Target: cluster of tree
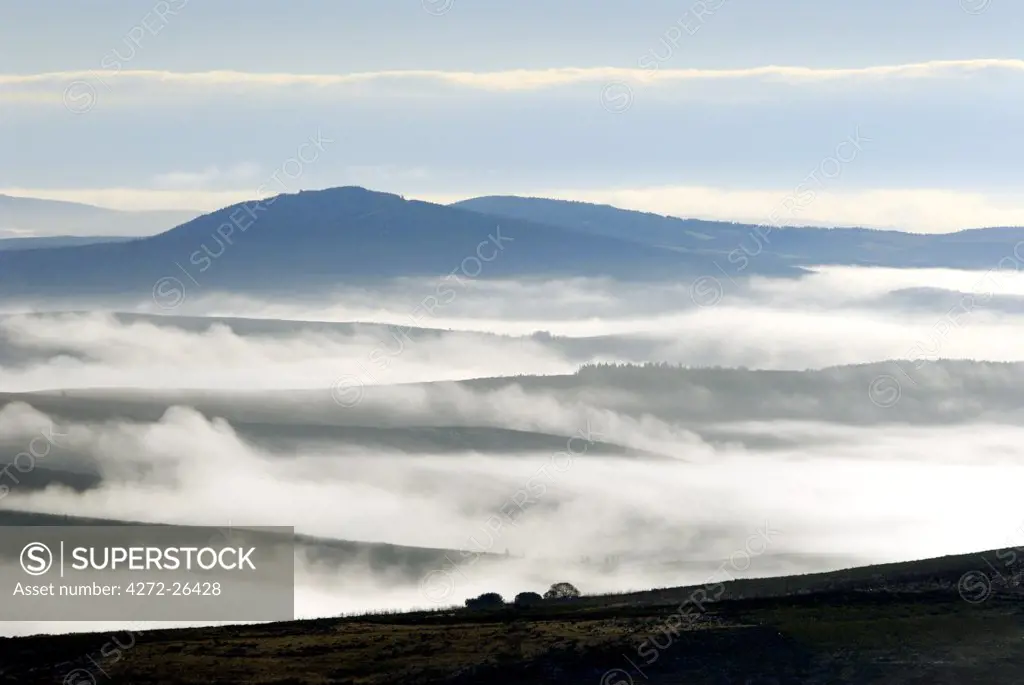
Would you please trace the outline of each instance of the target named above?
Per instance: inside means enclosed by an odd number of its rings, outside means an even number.
[[[624,363],[588,363],[580,366],[573,377],[578,381],[601,384],[613,384],[620,387],[626,386],[643,390],[664,389],[678,390],[683,385],[700,385],[714,384],[714,389],[718,388],[724,383],[742,383],[748,387],[753,380],[765,378],[768,373],[774,374],[770,378],[778,378],[780,373],[795,373],[793,372],[778,372],[750,371],[742,366],[728,369],[716,366],[702,367],[693,367],[679,363],[657,362],[646,362],[642,364]]]
[[[688,368],[681,363],[657,362],[648,361],[643,363],[623,362],[591,362],[585,363],[580,366],[580,371],[592,370],[615,369],[669,369]]]
[[[470,598],[465,600],[465,607],[472,609],[487,609],[500,607],[505,605],[505,601],[499,593],[493,592],[487,592],[475,598]]]
[[[655,372],[689,370],[689,366],[680,363],[656,362],[645,362],[641,364],[625,362],[621,363],[617,362],[583,363],[575,374],[579,376],[586,376],[611,372]]]
[[[515,596],[513,603],[515,606],[521,608],[540,605],[543,601],[543,597],[539,594],[535,592],[521,592]]]
[[[516,595],[513,601],[513,605],[520,608],[540,605],[546,600],[562,600],[579,598],[581,594],[577,588],[570,583],[560,582],[552,585],[542,596],[535,592],[522,592]],[[489,592],[476,597],[465,600],[466,607],[472,609],[493,609],[505,606],[505,601],[499,593]]]

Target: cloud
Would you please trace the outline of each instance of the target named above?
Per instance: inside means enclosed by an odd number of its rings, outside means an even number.
[[[199,171],[177,171],[160,174],[154,178],[154,184],[159,187],[173,189],[204,189],[214,185],[233,187],[232,184],[245,184],[259,179],[261,172],[261,168],[258,164],[250,163],[241,163],[223,169],[217,166],[211,166]]]
[[[283,88],[295,86],[322,88],[354,86],[383,81],[425,81],[476,89],[500,91],[536,90],[581,83],[620,81],[648,84],[669,84],[700,80],[770,80],[799,83],[855,79],[888,79],[951,78],[989,70],[1024,72],[1024,59],[964,59],[846,68],[832,68],[772,65],[733,69],[652,69],[609,67],[569,67],[538,69],[516,69],[486,72],[423,70],[394,70],[340,74],[263,73],[233,71],[181,72],[149,70],[99,71],[64,71],[24,75],[0,74],[0,86],[14,87],[93,80],[97,83],[132,81],[139,83],[147,82],[165,87],[178,85],[212,88],[239,86],[251,88]]]
[[[27,229],[10,226],[0,226],[0,238],[17,237],[31,237],[36,235],[36,232],[32,229]]]
[[[356,327],[350,330],[324,331],[311,324],[274,333],[238,334],[229,325],[214,322],[197,330],[192,326],[177,326],[165,319],[125,323],[109,315],[99,313],[0,317],[0,339],[10,343],[14,356],[0,354],[4,390],[88,387],[247,389],[251,390],[323,388],[325,400],[334,381],[341,376],[365,376],[367,384],[454,379],[533,372],[570,373],[576,366],[557,352],[529,339],[488,338],[471,334],[447,337],[393,333],[378,327]]]
[[[577,443],[572,459],[511,447],[490,456],[470,451],[416,454],[383,448],[353,448],[338,442],[316,445],[308,438],[317,403],[296,403],[291,417],[256,397],[265,431],[278,421],[276,444],[258,444],[227,420],[208,417],[187,406],[173,406],[156,419],[98,418],[100,404],[91,404],[93,421],[60,422],[63,444],[89,455],[105,479],[100,487],[77,494],[65,488],[13,488],[4,501],[9,508],[74,515],[195,524],[293,525],[299,532],[317,536],[502,553],[506,548],[522,558],[507,566],[468,569],[458,580],[454,602],[488,589],[510,594],[567,577],[589,592],[702,582],[709,574],[700,562],[722,560],[743,547],[743,540],[766,525],[776,532],[770,552],[799,555],[786,570],[814,571],[850,560],[885,561],[963,552],[1002,545],[1019,524],[1015,486],[1022,474],[1024,435],[1015,418],[962,425],[841,425],[820,419],[759,422],[721,420],[701,424],[701,430],[732,431],[732,439],[705,439],[668,422],[612,409],[598,394],[577,392],[577,407],[552,390],[460,390],[395,386],[374,408],[392,427],[422,425],[423,420],[520,427],[537,422],[572,433],[584,427],[605,439],[660,442],[677,460],[591,456]],[[368,607],[425,605],[414,580],[402,583],[385,572],[354,568],[343,573],[344,583],[374,594],[366,598],[336,587],[331,605],[304,604],[299,611],[310,616]],[[799,400],[799,391],[790,380],[765,378],[759,387],[765,402],[795,414],[825,409]],[[39,413],[20,408],[0,416],[6,427],[26,436],[41,422]],[[500,528],[488,525],[517,492],[532,491],[531,504]],[[618,396],[624,406],[641,401],[667,408],[664,397],[632,392]],[[824,401],[848,401],[850,393],[827,394],[808,377],[808,394]],[[325,586],[302,569],[298,576],[297,597]],[[728,383],[707,388],[725,396],[757,396],[750,386],[728,389]],[[224,406],[253,423],[252,399]],[[600,559],[619,555],[622,565],[613,573],[600,569]],[[781,571],[757,559],[747,572],[763,575]],[[974,375],[951,370],[950,389]],[[138,401],[122,396],[117,407],[121,417]],[[854,390],[859,379],[851,377],[833,388]],[[694,401],[696,388],[681,388]],[[776,392],[792,404],[779,405]]]
[[[433,284],[409,278],[380,288],[352,288],[306,301],[265,301],[212,295],[189,302],[187,314],[248,313],[279,319],[227,322],[168,317],[127,318],[98,313],[0,316],[0,390],[122,385],[136,390],[45,392],[22,397],[0,408],[0,452],[11,458],[52,425],[61,439],[38,466],[95,469],[105,480],[81,493],[53,484],[43,490],[25,478],[4,497],[5,509],[192,524],[291,525],[305,534],[408,545],[509,552],[520,557],[460,573],[451,602],[492,589],[510,595],[566,578],[589,592],[700,583],[765,523],[781,533],[745,573],[765,575],[971,551],[1003,545],[1020,525],[1015,488],[1024,462],[1020,395],[1024,364],[957,363],[854,366],[784,373],[723,369],[635,372],[588,371],[584,378],[548,377],[471,384],[409,382],[492,374],[565,373],[581,359],[669,359],[693,366],[724,364],[788,370],[904,355],[916,339],[938,344],[940,356],[1020,359],[1021,316],[981,307],[935,341],[934,332],[949,308],[940,302],[911,305],[891,296],[924,285],[943,292],[988,290],[1001,297],[1024,299],[1024,276],[1012,272],[993,280],[962,271],[831,268],[801,280],[757,279],[710,308],[691,303],[688,283],[635,284],[585,280],[474,283],[424,324],[443,329],[403,343],[374,326],[331,327],[322,322],[365,318],[402,324]],[[299,564],[295,592],[301,616],[428,605],[414,577],[357,564],[330,580]],[[341,374],[374,373],[357,405],[339,407],[327,386]],[[878,406],[868,393],[873,378],[910,372],[895,406]],[[520,516],[495,530],[494,519],[523,489],[535,495]],[[580,435],[661,455],[586,450],[566,438]],[[471,331],[526,334],[541,327],[572,338],[500,337]],[[388,349],[386,368],[371,361],[375,349]],[[537,443],[542,435],[562,437],[553,449]],[[601,566],[607,556],[621,558],[612,571]],[[301,324],[280,319],[299,316],[318,320]]]
[[[723,299],[713,307],[695,305],[690,282],[637,285],[597,279],[516,282],[494,281],[468,282],[453,301],[415,320],[412,314],[437,283],[426,279],[404,279],[388,285],[344,288],[311,300],[268,300],[212,293],[191,297],[174,313],[184,316],[251,317],[257,321],[199,320],[162,316],[135,319],[99,313],[0,316],[0,389],[25,391],[55,388],[115,387],[229,390],[321,389],[324,398],[337,378],[356,377],[366,386],[518,374],[566,374],[588,361],[661,361],[698,366],[733,366],[796,370],[918,356],[921,349],[942,358],[1024,362],[1018,339],[1024,322],[1024,275],[1013,271],[984,272],[831,267],[799,280],[759,278],[744,286],[723,282]],[[353,321],[435,329],[405,333],[375,325],[351,326],[322,323]],[[160,314],[165,312],[149,301],[115,303],[118,308]],[[961,293],[975,293],[973,310],[950,313],[962,299]],[[31,308],[31,303],[11,303],[8,311]],[[110,304],[82,301],[74,306],[92,308]],[[548,331],[554,338],[532,335],[538,331]]]
[[[77,200],[114,208],[213,209],[252,198],[254,183],[224,162],[238,161],[238,149],[269,171],[281,158],[252,156],[252,140],[293,153],[296,140],[320,125],[339,142],[338,152],[301,179],[303,190],[357,183],[423,199],[453,199],[482,194],[555,195],[689,217],[762,222],[780,200],[856,130],[872,141],[856,161],[814,187],[820,198],[789,221],[796,224],[858,225],[930,232],[988,225],[1024,224],[1024,198],[1014,190],[1017,171],[1010,162],[1021,141],[1007,112],[1015,111],[1022,60],[957,60],[842,68],[764,66],[741,69],[637,69],[604,67],[481,72],[413,70],[340,74],[125,71],[112,76],[82,71],[0,76],[0,94],[30,92],[58,103],[69,79],[97,78],[95,110],[80,119],[79,135],[66,126],[67,112],[54,110],[49,118],[16,107],[6,123],[15,135],[33,135],[43,141],[43,153],[13,158],[0,167],[0,183],[19,184],[7,192]],[[125,142],[125,133],[141,128],[165,131],[171,138],[142,159]],[[302,100],[301,117],[281,120],[281,102]],[[602,99],[603,87],[622,81],[633,91],[615,91],[611,100]],[[93,161],[104,153],[117,161],[98,176]],[[183,110],[196,125],[184,132],[177,125]],[[58,169],[44,168],[39,159],[62,158]],[[138,108],[121,108],[116,103],[131,100]],[[544,161],[531,151],[547,150]]]

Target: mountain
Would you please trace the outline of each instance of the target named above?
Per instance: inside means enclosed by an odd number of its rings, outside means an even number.
[[[77,203],[0,195],[0,238],[18,238],[64,236],[79,237],[110,236],[133,237],[151,235],[167,230],[197,216],[200,212],[188,211],[120,211]]]
[[[444,206],[352,186],[318,191],[306,191],[234,205],[194,219],[156,236],[111,242],[20,250],[0,249],[0,296],[149,295],[159,290],[173,300],[182,289],[281,294],[384,279],[415,276],[439,278],[434,296],[449,302],[460,278],[591,277],[684,281],[724,272],[728,277],[754,275],[796,276],[805,273],[801,266],[820,264],[989,269],[1018,266],[1014,245],[1024,239],[1024,228],[985,228],[938,236],[856,228],[780,228],[674,218],[585,203],[514,197],[484,197]],[[97,230],[100,235],[115,236],[114,230]]]
[[[746,226],[742,224],[677,218],[583,202],[512,196],[485,196],[457,202],[453,206],[493,215],[551,224],[585,232],[651,244],[693,248],[715,244],[717,237],[738,235]]]
[[[6,295],[152,293],[156,284],[172,280],[181,286],[281,294],[285,291],[404,276],[455,277],[602,276],[621,278],[684,278],[702,274],[707,262],[700,256],[518,219],[498,219],[469,210],[422,202],[353,186],[319,191],[305,191],[231,206],[195,219],[157,236],[123,242],[25,251],[16,255],[0,252],[0,292]],[[764,259],[759,272],[798,276],[802,271]],[[450,286],[438,284],[436,296],[450,299]]]
[[[50,247],[62,247],[83,245],[106,242],[118,242],[130,239],[126,237],[116,236],[63,236],[0,238],[0,251],[34,249]]]
[[[970,229],[948,234],[916,234],[899,231],[862,228],[834,228],[792,227],[685,219],[581,202],[511,196],[487,196],[456,202],[452,206],[497,216],[544,223],[598,235],[607,236],[649,245],[702,253],[711,256],[728,271],[745,271],[766,259],[777,259],[793,265],[865,265],[899,267],[937,267],[977,269],[1003,268],[1018,268],[1020,260],[1014,254],[1014,245],[1024,239],[1024,228],[1014,227]]]

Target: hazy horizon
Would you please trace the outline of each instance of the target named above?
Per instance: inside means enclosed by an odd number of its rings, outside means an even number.
[[[1024,10],[1010,3],[977,0],[889,3],[877,0],[848,7],[789,0],[762,7],[720,0],[683,5],[657,0],[639,7],[616,0],[569,4],[553,15],[535,1],[479,7],[456,0],[409,0],[373,7],[346,2],[330,7],[308,0],[286,9],[263,1],[243,12],[245,30],[236,30],[237,11],[185,1],[132,0],[104,8],[63,7],[56,27],[50,10],[5,1],[0,41],[11,47],[0,87],[5,114],[0,124],[0,193],[79,201],[121,209],[213,209],[252,197],[261,185],[282,193],[355,184],[440,203],[487,194],[512,194],[584,200],[686,217],[759,222],[785,194],[810,181],[819,197],[793,221],[941,232],[970,227],[1024,224],[1019,170],[1014,162],[1024,142],[1013,115],[1024,69],[1011,28]],[[312,135],[336,142],[312,164],[284,166]],[[841,51],[824,38],[843,34]],[[230,48],[212,39],[230,34]],[[34,139],[31,150],[14,141]]]

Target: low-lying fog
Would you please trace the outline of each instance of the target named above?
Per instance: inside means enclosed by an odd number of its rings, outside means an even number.
[[[1017,343],[1024,310],[1024,277],[1016,272],[827,268],[801,280],[757,280],[741,286],[728,281],[647,285],[582,280],[522,283],[462,282],[458,287],[427,281],[406,281],[388,288],[343,290],[317,302],[260,302],[236,296],[202,294],[167,312],[152,302],[92,303],[88,308],[182,316],[285,318],[275,326],[251,327],[191,320],[113,319],[109,314],[83,313],[42,316],[10,315],[0,317],[0,369],[4,391],[94,387],[279,389],[324,387],[332,379],[352,375],[366,384],[414,382],[506,375],[570,373],[583,361],[662,361],[698,366],[745,366],[751,368],[804,369],[898,358],[953,358],[1024,361],[1024,349]],[[298,321],[384,323],[441,331],[387,331],[377,326],[335,327]],[[8,304],[6,312],[71,309],[49,302]],[[539,330],[559,337],[533,336]],[[438,290],[452,293],[438,299]]]
[[[0,500],[1,509],[166,523],[294,526],[297,533],[345,540],[490,553],[458,568],[384,568],[358,562],[333,570],[297,563],[296,609],[299,616],[451,604],[491,589],[507,597],[566,579],[589,593],[702,583],[708,579],[825,570],[858,564],[975,551],[1019,543],[1024,515],[1015,495],[1024,472],[1024,428],[1020,428],[1024,366],[942,365],[918,369],[896,392],[872,393],[873,370],[768,376],[756,373],[707,375],[699,382],[666,370],[658,387],[581,377],[546,383],[527,379],[500,384],[371,386],[498,376],[571,374],[584,362],[668,362],[689,365],[803,370],[897,358],[1024,361],[1024,279],[1015,274],[825,268],[801,281],[757,281],[746,287],[724,282],[720,302],[685,283],[650,286],[583,281],[465,284],[455,299],[426,316],[417,307],[435,286],[407,281],[384,290],[337,292],[327,304],[261,302],[213,294],[192,298],[171,313],[143,303],[93,303],[89,313],[55,313],[54,303],[22,303],[0,318],[0,392],[67,391],[0,399],[0,452],[8,463],[44,431],[55,430],[52,448],[32,469],[96,474],[97,482],[77,490],[56,482],[15,486]],[[141,313],[290,320],[284,323],[113,316],[110,310]],[[442,330],[399,333],[377,326],[350,327],[295,321],[389,323]],[[81,629],[85,626],[8,624],[0,632]]]

